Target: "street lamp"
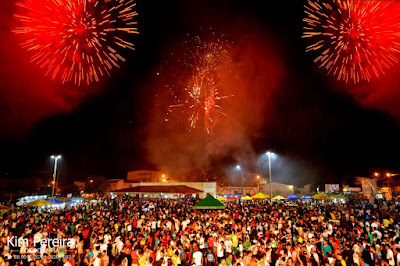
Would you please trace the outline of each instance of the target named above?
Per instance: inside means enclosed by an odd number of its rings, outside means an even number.
[[[267,152],[266,153],[266,154],[268,157],[269,170],[270,186],[270,199],[272,199],[272,180],[271,165],[271,157],[273,154],[273,153],[269,151]]]
[[[258,183],[258,192],[260,192],[260,175],[258,175],[256,176]]]
[[[240,170],[241,178],[241,189],[242,187],[241,195],[243,198],[244,194],[244,190],[243,177],[243,172],[241,171],[241,167],[240,165],[236,165],[236,168],[239,172]]]
[[[52,154],[51,159],[54,159],[55,161],[54,165],[53,180],[52,197],[54,197],[56,182],[57,166],[57,162],[60,158],[61,160],[61,155],[53,155]]]

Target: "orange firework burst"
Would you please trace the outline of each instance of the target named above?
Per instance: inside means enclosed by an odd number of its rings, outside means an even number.
[[[19,25],[14,32],[22,37],[21,46],[31,54],[31,61],[46,70],[46,74],[53,78],[60,77],[63,83],[70,82],[80,85],[84,82],[88,84],[94,81],[98,82],[103,75],[110,75],[110,70],[114,67],[119,67],[119,63],[126,61],[117,50],[124,48],[134,49],[134,44],[128,41],[129,34],[138,34],[135,18],[138,12],[134,11],[135,3],[131,0],[24,0],[16,4],[21,9],[15,16],[19,21]]]
[[[327,70],[329,74],[336,76],[338,80],[358,82],[362,80],[369,81],[374,77],[379,78],[389,67],[398,62],[398,55],[400,51],[399,35],[400,31],[400,5],[394,1],[381,1],[345,0],[315,1],[309,0],[304,9],[306,14],[303,38],[309,38],[313,43],[306,47],[306,51],[319,51],[320,53],[314,61]]]

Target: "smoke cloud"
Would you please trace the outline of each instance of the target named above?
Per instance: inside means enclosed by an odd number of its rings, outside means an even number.
[[[188,114],[178,114],[184,117],[177,121],[166,119],[166,115],[170,91],[161,84],[157,84],[157,96],[153,104],[155,107],[149,118],[149,129],[147,142],[148,158],[158,169],[174,175],[180,175],[189,169],[197,167],[208,167],[216,161],[226,163],[238,161],[251,164],[255,156],[253,150],[252,140],[261,134],[264,124],[271,119],[270,115],[272,111],[271,97],[284,78],[285,70],[282,60],[278,58],[277,49],[266,39],[256,34],[249,33],[233,42],[230,52],[241,56],[234,61],[234,69],[236,74],[223,81],[222,85],[225,95],[235,95],[220,103],[226,116],[219,116],[212,131],[209,135],[203,128],[190,129],[187,119]],[[222,68],[215,71],[223,71]]]

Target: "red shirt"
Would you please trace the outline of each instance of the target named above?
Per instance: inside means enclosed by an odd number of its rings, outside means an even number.
[[[208,246],[211,248],[215,247],[214,246],[214,238],[213,237],[209,237],[207,241]]]

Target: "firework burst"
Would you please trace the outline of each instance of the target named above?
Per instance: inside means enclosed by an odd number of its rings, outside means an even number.
[[[102,76],[110,75],[110,70],[114,67],[119,67],[119,63],[125,61],[118,51],[122,48],[134,49],[133,43],[129,42],[129,34],[138,34],[135,18],[138,12],[134,11],[135,3],[131,0],[24,0],[17,3],[19,11],[15,16],[19,21],[19,25],[14,32],[21,37],[21,46],[31,54],[31,61],[46,70],[46,74],[53,78],[60,77],[63,83],[72,82],[78,85],[85,83],[98,82]]]
[[[308,38],[312,43],[306,48],[306,52],[313,51],[320,52],[314,60],[321,68],[325,68],[329,74],[336,76],[338,80],[357,83],[363,80],[368,81],[375,77],[379,78],[389,67],[398,62],[398,56],[400,49],[399,33],[400,33],[399,5],[396,1],[332,0],[328,1],[308,0],[305,9],[306,16],[303,21],[305,22],[303,38]]]
[[[202,75],[199,75],[194,77],[190,84],[188,88],[185,88],[185,92],[187,93],[185,103],[182,103],[168,106],[170,109],[179,107],[185,109],[185,113],[187,112],[188,116],[188,120],[191,128],[195,128],[200,120],[202,120],[202,124],[207,133],[210,133],[213,127],[214,117],[217,115],[221,115],[226,116],[226,114],[222,112],[219,102],[231,96],[220,96],[219,91],[213,78]]]
[[[223,88],[224,74],[232,74],[231,69],[232,60],[228,52],[230,47],[228,41],[222,38],[214,38],[210,41],[203,41],[198,37],[194,37],[183,43],[186,48],[184,54],[184,60],[178,60],[183,67],[183,71],[179,71],[180,74],[176,84],[168,86],[174,98],[174,104],[169,105],[168,110],[168,114],[178,114],[179,116],[185,117],[189,124],[189,129],[194,129],[198,127],[204,128],[207,133],[211,133],[215,125],[216,120],[221,116],[226,116],[222,109],[221,102],[234,95],[223,95],[222,91],[227,91]],[[183,119],[181,117],[177,120]]]

